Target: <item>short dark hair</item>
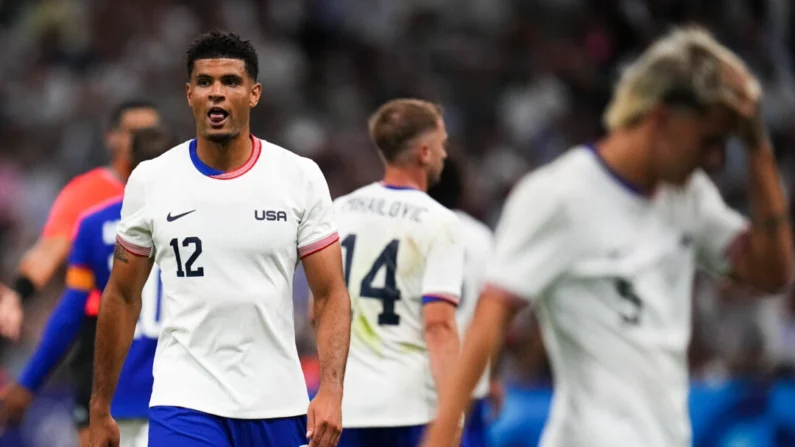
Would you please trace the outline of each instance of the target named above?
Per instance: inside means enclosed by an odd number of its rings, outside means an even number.
[[[396,99],[383,104],[370,118],[368,123],[370,138],[388,163],[394,161],[406,148],[407,143],[423,133],[437,128],[439,120],[442,116],[442,109],[440,105],[417,99]]]
[[[229,32],[224,32],[215,28],[208,32],[201,35],[194,40],[186,52],[187,58],[187,72],[189,80],[192,75],[196,60],[205,59],[228,58],[242,60],[245,65],[245,69],[251,79],[256,81],[258,76],[258,57],[256,51],[250,41],[244,40],[237,34]]]
[[[428,190],[428,194],[435,200],[447,208],[452,209],[459,209],[461,205],[461,200],[463,189],[462,167],[457,159],[453,157],[448,157],[445,161],[443,169],[438,182]]]
[[[127,111],[138,109],[151,109],[157,111],[157,107],[153,102],[143,99],[130,99],[117,104],[111,111],[108,124],[109,129],[116,129],[120,126],[122,118]]]
[[[141,162],[158,157],[176,145],[176,140],[173,135],[164,126],[151,126],[134,131],[132,135],[131,153],[132,161],[132,167],[135,168]]]

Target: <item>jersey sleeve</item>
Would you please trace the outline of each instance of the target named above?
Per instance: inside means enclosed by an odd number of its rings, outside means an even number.
[[[322,173],[316,163],[309,161],[309,167],[307,171],[307,184],[305,190],[305,209],[298,226],[297,244],[299,257],[303,258],[327,247],[339,239],[336,226],[333,219],[333,207],[328,185]]]
[[[133,171],[126,185],[121,213],[121,219],[118,225],[117,234],[117,242],[130,252],[139,256],[151,257],[153,253],[152,222],[147,207],[146,172],[143,168],[147,165],[145,161]]]
[[[438,301],[445,301],[457,306],[459,302],[463,285],[464,247],[458,227],[459,222],[455,216],[451,214],[450,218],[437,222],[437,227],[433,234],[429,236],[429,246],[426,256],[426,264],[422,282],[422,291],[423,303]]]
[[[743,242],[748,226],[747,220],[740,214],[726,205],[716,187],[708,177],[702,172],[696,172],[693,179],[698,199],[698,217],[695,235],[699,265],[708,271],[722,275],[728,275],[732,267],[732,263],[737,247]]]
[[[85,192],[81,182],[77,181],[72,181],[63,188],[56,198],[50,210],[48,217],[41,234],[42,238],[46,239],[58,237],[72,239],[81,214],[86,209],[85,198]]]
[[[507,199],[494,236],[494,248],[485,279],[486,286],[501,289],[525,302],[531,302],[538,299],[549,285],[561,276],[572,263],[576,256],[573,225],[567,205],[554,178],[545,172],[529,174],[514,188]]]

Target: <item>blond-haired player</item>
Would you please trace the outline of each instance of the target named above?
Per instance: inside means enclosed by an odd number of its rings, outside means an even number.
[[[437,419],[424,445],[449,447],[462,409],[509,321],[521,306],[531,304],[536,308],[555,377],[555,397],[542,440],[542,447],[690,446],[691,438],[687,407],[688,379],[686,351],[690,336],[691,287],[697,265],[767,292],[784,287],[792,277],[792,229],[771,146],[760,117],[760,86],[737,57],[701,29],[682,27],[661,38],[624,72],[604,117],[610,134],[595,145],[578,147],[521,180],[508,199],[496,231],[495,255],[486,278],[489,284],[480,301],[451,385],[443,389]],[[749,220],[726,206],[704,170],[719,165],[726,141],[734,133],[747,146],[752,215]]]

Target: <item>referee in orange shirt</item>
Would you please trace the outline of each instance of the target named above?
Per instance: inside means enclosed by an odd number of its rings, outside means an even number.
[[[125,181],[131,172],[131,135],[135,130],[160,124],[160,116],[153,103],[142,100],[131,100],[119,104],[112,110],[108,129],[105,136],[105,144],[109,151],[111,160],[109,165],[91,170],[74,178],[61,190],[52,207],[42,233],[36,243],[25,253],[18,267],[18,274],[11,287],[0,284],[0,334],[15,341],[19,338],[23,317],[22,302],[48,283],[56,271],[65,261],[70,251],[73,235],[79,216],[86,210],[115,196],[123,194]],[[95,306],[100,292],[94,291],[93,299],[89,299],[88,306]]]

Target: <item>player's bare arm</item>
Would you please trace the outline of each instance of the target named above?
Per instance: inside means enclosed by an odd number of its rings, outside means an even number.
[[[464,337],[463,347],[460,358],[455,362],[448,384],[440,390],[440,398],[436,419],[431,426],[423,444],[424,447],[448,447],[452,445],[459,427],[460,416],[466,409],[470,401],[470,397],[492,354],[500,349],[505,330],[519,307],[515,305],[516,300],[513,296],[499,289],[487,288],[480,299],[472,322]]]
[[[41,238],[25,254],[20,264],[19,269],[18,279],[12,288],[2,287],[0,299],[0,333],[8,338],[15,339],[19,337],[23,315],[21,304],[22,300],[47,284],[58,268],[65,260],[68,255],[70,247],[70,241],[64,237]]]
[[[426,303],[423,307],[423,330],[429,356],[431,371],[438,391],[448,384],[456,361],[460,351],[460,345],[455,312],[456,308],[450,303],[442,301]]]
[[[311,446],[336,446],[342,429],[341,405],[344,376],[350,340],[350,299],[344,282],[341,247],[337,241],[324,249],[307,256],[302,260],[313,299],[314,317],[321,374],[320,388],[317,395],[310,405],[308,411],[308,431],[307,436],[311,438]]]
[[[65,237],[56,236],[47,238],[39,239],[34,246],[29,249],[25,254],[20,264],[19,271],[20,275],[27,277],[33,284],[38,289],[46,285],[52,277],[57,269],[64,263],[69,253],[71,243],[69,239]]]
[[[131,344],[141,307],[141,292],[153,266],[153,259],[132,254],[117,242],[115,247],[111,275],[102,296],[97,326],[93,388],[91,402],[91,422],[90,433],[92,446],[104,447],[118,441],[118,429],[110,415],[110,407],[124,360]]]
[[[732,105],[739,117],[738,134],[747,148],[749,168],[749,189],[752,206],[751,224],[746,238],[739,241],[733,258],[734,277],[744,283],[766,292],[776,292],[788,284],[793,278],[793,234],[790,215],[780,177],[777,168],[772,144],[761,116],[759,83],[747,74],[739,73],[735,82],[736,88],[736,102]]]

